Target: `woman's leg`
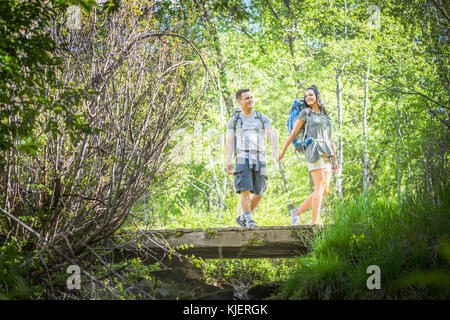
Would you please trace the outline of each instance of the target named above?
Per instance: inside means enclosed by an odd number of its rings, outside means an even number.
[[[320,210],[324,192],[327,188],[327,171],[324,169],[310,171],[314,181],[315,189],[313,193],[312,204],[312,224],[317,224],[320,218]]]
[[[306,210],[310,207],[312,206],[312,200],[314,196],[314,192],[312,192],[304,201],[300,206],[295,209],[295,214],[299,216]]]
[[[312,206],[312,202],[314,198],[316,195],[316,191],[318,188],[316,181],[315,180],[315,185],[314,190],[305,200],[300,206],[295,209],[295,214],[299,216],[301,214],[310,207]],[[310,173],[312,174],[316,171],[323,170],[324,172],[324,181],[326,181],[325,185],[324,182],[317,182],[323,184],[324,188],[323,195],[327,194],[329,182],[331,178],[331,172],[327,171],[323,169],[318,169],[320,170],[315,170]]]
[[[324,187],[325,187],[323,195],[324,196],[328,193],[331,179],[331,171],[325,171],[324,176],[325,174],[325,182]]]
[[[312,206],[312,202],[314,198],[316,195],[316,191],[318,188],[316,182],[314,182],[315,184],[315,189],[305,200],[300,206],[295,209],[295,213],[298,217],[299,216],[306,210],[310,207]],[[323,186],[323,190],[322,195],[324,196],[328,193],[329,185],[331,178],[331,172],[323,169],[319,169],[324,171],[322,172],[324,178],[323,181],[321,181],[317,182]],[[318,170],[313,170],[316,171],[320,171]],[[319,209],[320,211],[320,206]]]

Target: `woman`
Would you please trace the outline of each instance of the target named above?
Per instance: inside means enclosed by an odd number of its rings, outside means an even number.
[[[338,166],[334,145],[331,139],[332,129],[332,122],[324,106],[319,92],[316,86],[312,85],[305,91],[305,98],[306,108],[300,112],[295,122],[291,133],[284,145],[282,151],[279,155],[277,161],[280,162],[287,149],[307,120],[308,122],[306,137],[313,139],[313,142],[306,148],[305,155],[308,168],[314,180],[314,190],[298,208],[291,210],[291,224],[296,225],[299,219],[299,215],[312,205],[312,224],[319,225],[320,210],[323,197],[328,191],[332,168],[336,173]],[[330,162],[333,161],[334,165]]]

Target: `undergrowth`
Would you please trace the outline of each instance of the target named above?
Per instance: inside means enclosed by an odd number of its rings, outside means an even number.
[[[336,207],[333,214],[334,224],[313,241],[312,249],[308,255],[297,259],[297,264],[283,285],[279,297],[286,299],[448,299],[450,295],[450,241],[450,190],[448,182],[442,189],[437,200],[433,203],[421,194],[409,194],[407,200],[400,204],[396,201],[371,195],[355,197]],[[380,271],[380,288],[369,289],[367,283],[372,274],[367,268],[373,265],[378,266]]]

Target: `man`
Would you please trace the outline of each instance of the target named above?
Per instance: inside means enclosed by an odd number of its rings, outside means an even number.
[[[236,222],[243,227],[257,227],[256,222],[252,218],[251,214],[255,209],[262,197],[267,187],[266,161],[265,157],[266,153],[266,145],[265,136],[267,136],[272,148],[272,156],[276,159],[278,155],[277,152],[276,137],[271,126],[271,120],[263,114],[254,110],[254,98],[249,89],[241,89],[236,92],[236,99],[242,110],[237,113],[228,121],[226,137],[226,170],[229,175],[233,174],[231,162],[232,154],[234,149],[236,160],[236,167],[234,180],[236,193],[240,194],[240,201],[243,214],[237,217]]]

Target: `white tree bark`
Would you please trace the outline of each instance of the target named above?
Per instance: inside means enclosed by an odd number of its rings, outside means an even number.
[[[364,100],[362,120],[363,124],[363,182],[363,189],[365,196],[368,191],[368,167],[367,144],[367,109],[368,105],[369,87],[368,82],[370,71],[370,52],[369,54],[365,78],[364,83]],[[369,31],[369,44],[371,40],[371,31]]]
[[[399,82],[399,77],[401,73],[401,59],[400,57],[398,69],[397,84],[397,99],[396,103],[397,115],[397,129],[398,151],[397,161],[398,177],[398,201],[400,204],[401,198],[401,140],[402,136],[401,135],[400,116],[399,103],[400,103]]]
[[[337,191],[341,200],[342,200],[342,178],[343,156],[343,144],[342,135],[340,134],[338,138],[338,156],[337,154],[339,166],[337,173],[337,180],[336,185]],[[340,78],[342,70],[336,70],[336,90],[337,102],[338,122],[339,132],[342,133],[342,102],[341,104],[342,98],[342,90],[340,84]]]

